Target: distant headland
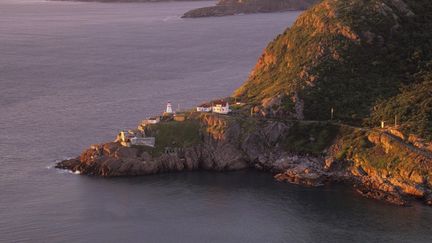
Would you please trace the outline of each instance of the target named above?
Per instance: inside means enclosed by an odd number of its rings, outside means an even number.
[[[159,2],[177,2],[196,1],[211,1],[209,0],[49,0],[52,1],[66,1],[85,2],[92,2],[111,3],[142,3]]]
[[[287,11],[302,10],[306,10],[311,6],[319,0],[219,0],[216,6],[206,7],[196,9],[189,11],[183,15],[183,18],[213,17],[217,17],[224,16],[240,14],[263,13],[278,12]]]

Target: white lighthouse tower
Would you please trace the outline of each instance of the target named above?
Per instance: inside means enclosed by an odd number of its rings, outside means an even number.
[[[168,102],[167,104],[165,113],[170,114],[174,113],[173,112],[171,102]]]

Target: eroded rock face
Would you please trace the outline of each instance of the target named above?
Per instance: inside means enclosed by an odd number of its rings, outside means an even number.
[[[286,181],[291,183],[312,186],[318,186],[323,185],[331,180],[332,173],[325,171],[324,163],[323,159],[313,157],[292,155],[290,156],[283,157],[275,162],[273,170],[280,171],[280,173],[276,174],[275,178],[280,181]]]
[[[428,198],[430,198],[431,189],[429,179],[430,169],[432,164],[432,160],[427,153],[410,144],[404,142],[402,139],[406,135],[398,133],[395,135],[386,131],[377,130],[368,132],[367,139],[369,144],[364,147],[360,150],[355,150],[345,158],[352,164],[347,164],[347,169],[350,175],[350,179],[355,185],[358,192],[367,197],[386,201],[393,204],[404,205],[409,204],[410,198],[416,198],[428,203]],[[337,154],[337,149],[330,154]]]
[[[282,144],[284,138],[290,136],[292,125],[288,122],[265,120],[255,120],[253,127],[243,127],[240,121],[235,121],[222,116],[214,116],[202,118],[202,142],[196,145],[180,149],[172,153],[157,155],[153,155],[139,148],[133,148],[124,147],[115,142],[92,146],[81,154],[78,158],[64,161],[58,164],[56,168],[67,169],[87,175],[96,175],[109,177],[120,176],[134,176],[168,172],[174,172],[196,170],[230,171],[251,168],[268,171],[274,174],[276,180],[308,186],[319,186],[329,183],[342,181],[352,183],[360,194],[366,197],[386,201],[393,204],[402,205],[408,205],[410,197],[422,200],[426,203],[430,203],[432,183],[430,174],[432,166],[432,160],[424,154],[416,147],[407,145],[398,137],[384,131],[370,131],[363,135],[369,144],[363,150],[354,150],[343,157],[338,156],[343,149],[345,141],[341,138],[336,139],[323,156],[316,156],[289,152]],[[374,153],[387,156],[395,160],[384,166],[376,166],[378,158],[369,157]]]
[[[144,175],[164,172],[202,169],[219,171],[238,170],[256,166],[262,166],[269,170],[280,171],[279,165],[272,163],[281,159],[285,155],[278,143],[281,137],[289,131],[289,127],[286,123],[278,122],[261,122],[259,127],[254,127],[245,134],[239,123],[229,121],[222,117],[213,116],[202,118],[203,131],[201,135],[202,139],[201,144],[181,149],[177,152],[168,154],[152,155],[138,148],[130,147],[124,147],[115,142],[92,146],[75,159],[64,161],[58,164],[57,168],[67,169],[89,175],[116,176]]]

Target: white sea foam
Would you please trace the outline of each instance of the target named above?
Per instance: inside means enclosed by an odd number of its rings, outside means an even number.
[[[55,166],[55,164],[51,164],[47,166],[46,165],[46,169],[53,169]]]
[[[64,157],[61,159],[57,159],[53,161],[46,166],[46,169],[54,169],[56,164],[57,164],[65,160],[69,160],[73,158],[74,157]]]
[[[79,171],[75,171],[75,172],[71,170],[65,169],[55,168],[57,173],[62,174],[68,174],[79,175],[82,173]]]
[[[81,174],[81,172],[80,171],[76,171],[74,172],[70,170],[64,169],[55,168],[55,165],[62,161],[71,159],[74,157],[63,157],[62,159],[58,159],[53,161],[53,162],[46,166],[46,169],[55,169],[56,171],[57,172],[61,174]]]

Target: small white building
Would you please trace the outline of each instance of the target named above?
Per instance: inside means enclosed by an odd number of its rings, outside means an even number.
[[[155,145],[155,137],[146,137],[142,135],[144,134],[135,134],[131,131],[120,131],[118,142],[120,142],[121,145],[125,147],[131,147],[132,145],[137,146],[143,146],[154,147]]]
[[[138,127],[138,130],[142,132],[146,131],[145,130],[145,127],[149,125],[154,125],[160,123],[161,119],[161,117],[159,116],[155,116],[157,117],[152,117],[144,120],[143,119],[141,123]]]
[[[217,102],[213,102],[212,108],[212,112],[222,114],[227,114],[231,112],[229,105],[229,103],[225,101],[215,101]]]
[[[173,114],[173,111],[171,102],[168,102],[166,108],[165,113],[169,114]]]
[[[212,106],[209,104],[203,104],[199,106],[198,105],[196,109],[197,111],[198,112],[211,112],[212,110]]]
[[[160,123],[161,120],[159,116],[155,117],[152,117],[147,119],[142,122],[142,123],[146,125],[149,124],[156,124]]]

